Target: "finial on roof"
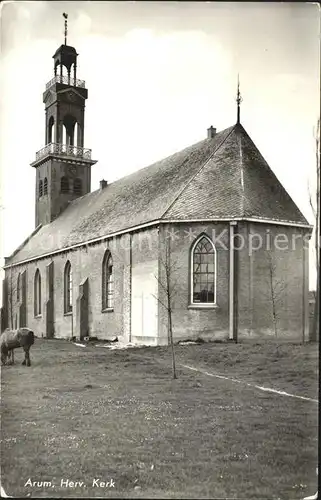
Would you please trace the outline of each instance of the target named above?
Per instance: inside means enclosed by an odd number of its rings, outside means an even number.
[[[240,88],[239,75],[238,73],[237,90],[237,96],[236,100],[237,104],[237,122],[239,125],[240,121],[240,105],[243,99],[242,98],[240,92]]]
[[[64,25],[64,44],[67,45],[67,34],[68,26],[67,22],[68,24],[67,18],[68,20],[68,13],[67,15],[64,11],[63,16],[65,20]]]

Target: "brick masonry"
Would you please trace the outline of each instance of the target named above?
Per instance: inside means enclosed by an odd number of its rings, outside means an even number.
[[[80,196],[73,192],[73,182],[75,178],[81,179],[82,183],[82,191],[81,195],[87,194],[90,190],[91,186],[91,174],[89,165],[74,161],[72,164],[65,161],[60,161],[54,158],[51,158],[46,161],[36,168],[36,189],[35,193],[36,207],[35,222],[36,228],[40,223],[43,225],[50,223],[67,207],[69,203]],[[48,185],[48,192],[39,198],[39,180],[43,181],[47,177]],[[64,176],[68,178],[69,186],[69,193],[61,193],[61,178]]]
[[[8,289],[8,317],[10,326],[10,288],[12,282],[13,298],[13,326],[20,321],[19,316],[23,310],[23,293],[18,303],[16,286],[19,273],[26,272],[26,325],[34,330],[37,336],[49,337],[48,324],[57,338],[68,338],[72,336],[84,336],[84,332],[102,339],[116,337],[125,342],[164,344],[168,343],[167,312],[161,302],[165,303],[164,290],[160,283],[164,283],[164,241],[170,242],[171,262],[175,264],[172,277],[178,284],[173,306],[173,323],[174,339],[229,339],[229,222],[204,224],[198,223],[175,223],[120,236],[108,241],[92,244],[48,258],[41,259],[19,266],[6,270],[6,282]],[[303,247],[303,230],[287,227],[256,223],[239,223],[234,231],[245,241],[244,247],[236,251],[236,282],[237,316],[236,320],[239,342],[245,339],[276,338],[273,324],[270,271],[272,258],[274,279],[282,285],[282,292],[275,301],[277,314],[277,335],[279,339],[308,339],[308,324],[307,252]],[[204,234],[216,241],[217,267],[217,302],[215,307],[207,308],[191,306],[191,283],[190,278],[191,248],[196,238]],[[113,259],[114,289],[114,310],[102,311],[102,263],[107,248],[111,251]],[[295,237],[295,245],[288,249],[267,251],[266,246],[258,250],[249,251],[249,238],[256,234],[264,240],[269,233],[273,239],[278,234],[286,235],[291,243]],[[73,280],[73,314],[64,314],[64,270],[68,259],[71,263]],[[37,268],[41,273],[42,301],[42,315],[34,317],[34,279]],[[139,315],[135,309],[138,303],[135,297],[142,293],[150,306]],[[86,305],[85,314],[81,315],[76,305],[81,299]],[[53,283],[52,296],[47,281],[51,272]],[[53,325],[47,315],[52,313],[48,303],[49,298],[53,308]],[[148,322],[155,320],[157,325],[148,331]],[[141,332],[139,324],[145,316],[145,326]],[[156,304],[155,312],[148,316],[155,300]],[[240,245],[236,239],[235,246]]]
[[[308,295],[308,251],[304,249],[304,242],[303,238],[306,233],[301,229],[289,227],[255,223],[238,225],[238,233],[247,241],[252,238],[253,247],[258,246],[260,237],[264,243],[260,249],[249,251],[248,245],[242,250],[237,252],[238,262],[238,286],[237,290],[238,308],[238,338],[268,338],[291,339],[304,340],[308,340],[308,333],[305,319]],[[275,298],[276,326],[277,332],[275,333],[273,322],[273,315],[272,290]],[[278,250],[273,243],[278,236],[280,242]],[[269,239],[271,243],[271,251],[268,244]],[[271,269],[272,271],[272,285],[271,282]]]
[[[170,242],[171,264],[173,268],[173,280],[177,281],[177,294],[174,298],[173,325],[174,339],[195,339],[199,337],[206,339],[222,339],[228,335],[228,313],[229,309],[228,296],[229,277],[228,228],[228,223],[214,224],[185,224],[170,224],[162,227],[160,234],[161,243],[160,248],[160,280],[164,283],[164,265],[165,259],[164,241]],[[191,262],[191,248],[196,238],[203,233],[210,237],[222,235],[220,239],[222,246],[216,245],[217,253],[217,306],[211,309],[192,306],[190,298],[191,294],[190,272]],[[159,308],[159,336],[164,344],[167,339],[167,314],[164,307]],[[164,294],[159,290],[163,301],[165,300]],[[173,230],[174,237],[168,237]]]

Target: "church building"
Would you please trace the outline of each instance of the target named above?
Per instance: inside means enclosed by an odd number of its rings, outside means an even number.
[[[31,166],[35,173],[35,230],[5,261],[5,278],[3,282],[2,328],[28,326],[38,337],[111,339],[117,337],[119,341],[150,345],[163,345],[169,342],[168,323],[172,321],[174,341],[192,339],[241,341],[251,339],[308,339],[309,310],[308,291],[308,249],[311,227],[276,177],[240,122],[240,96],[238,91],[236,124],[218,132],[212,125],[205,131],[203,140],[160,161],[111,183],[102,180],[98,189],[91,191],[91,168],[96,162],[85,145],[85,104],[88,94],[85,83],[77,77],[77,51],[65,41],[54,54],[54,73],[43,94],[45,109],[45,146],[38,152]],[[168,315],[168,297],[171,311]]]

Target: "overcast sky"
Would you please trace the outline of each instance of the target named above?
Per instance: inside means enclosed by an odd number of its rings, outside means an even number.
[[[318,5],[310,3],[176,2],[28,2],[1,2],[0,139],[2,241],[0,256],[8,255],[34,230],[35,172],[29,165],[35,158],[35,153],[45,145],[45,116],[42,95],[46,84],[53,76],[53,53],[63,42],[64,20],[61,13],[67,12],[69,16],[68,44],[74,46],[78,53],[78,78],[85,80],[89,96],[86,105],[85,130],[85,147],[92,149],[92,157],[99,162],[92,167],[92,190],[97,189],[101,178],[112,181],[145,166],[206,137],[206,130],[211,124],[220,131],[236,122],[236,106],[235,101],[237,73],[240,73],[242,97],[241,122],[277,176],[309,221],[313,222],[309,208],[307,184],[315,165],[315,146],[313,131],[319,114],[320,72],[320,13]]]

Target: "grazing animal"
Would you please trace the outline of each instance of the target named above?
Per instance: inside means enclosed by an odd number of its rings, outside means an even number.
[[[0,338],[1,360],[1,364],[7,364],[7,361],[9,361],[12,355],[12,365],[14,362],[14,357],[13,350],[16,348],[22,347],[25,353],[25,358],[22,364],[24,365],[31,366],[30,357],[29,352],[31,347],[34,343],[34,332],[28,328],[25,327],[15,330],[6,329],[1,335]]]

